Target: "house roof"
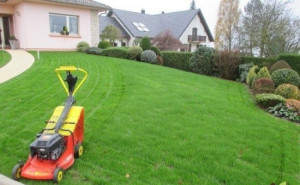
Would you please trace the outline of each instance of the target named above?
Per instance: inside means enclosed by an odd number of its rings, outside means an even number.
[[[45,1],[61,3],[76,5],[84,6],[92,8],[98,8],[105,9],[109,9],[110,7],[106,5],[96,1],[92,0],[42,0]]]
[[[121,31],[121,37],[125,38],[129,38],[129,35],[128,34],[124,29],[117,21],[115,18],[111,17],[104,16],[100,16],[100,19],[99,20],[101,24],[99,24],[99,30],[101,34],[102,32],[107,26],[112,25],[117,28]]]
[[[112,17],[110,16],[115,15],[132,35],[136,37],[142,37],[147,36],[153,38],[160,33],[167,30],[171,30],[174,37],[179,38],[196,15],[199,15],[201,22],[203,25],[208,36],[210,41],[214,40],[212,35],[202,13],[200,9],[183,11],[153,15],[127,11],[123,10],[115,9],[111,9],[106,16]],[[144,24],[149,30],[149,32],[143,32],[138,30],[133,24],[133,22],[140,23]],[[101,20],[99,25],[102,26]]]

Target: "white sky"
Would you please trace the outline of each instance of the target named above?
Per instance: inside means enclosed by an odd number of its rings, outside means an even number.
[[[191,0],[96,0],[113,8],[119,9],[136,12],[140,12],[142,8],[146,10],[146,14],[158,14],[164,11],[165,13],[186,10],[188,10],[190,7]],[[214,28],[217,21],[217,14],[220,0],[195,0],[196,8],[200,8],[212,33],[214,33]],[[291,0],[292,2],[291,7],[293,11],[296,15],[300,16],[300,0]],[[242,10],[249,0],[240,0],[240,9]]]

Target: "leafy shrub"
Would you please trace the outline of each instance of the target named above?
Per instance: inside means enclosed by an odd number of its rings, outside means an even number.
[[[273,81],[274,81],[275,85],[278,86],[282,84],[292,84],[298,87],[300,84],[300,79],[299,74],[295,71],[291,69],[279,69],[275,71],[274,71],[271,76]]]
[[[161,56],[157,56],[157,64],[159,65],[163,65],[163,58]]]
[[[244,64],[240,64],[239,66],[239,70],[240,80],[242,82],[246,82],[247,76],[249,72],[249,70],[253,67],[253,63],[248,63]]]
[[[140,43],[140,47],[144,50],[142,51],[150,50],[151,46],[151,42],[149,37],[145,36],[146,37],[143,37]]]
[[[246,83],[250,86],[252,86],[253,82],[256,77],[256,76],[259,71],[259,67],[257,66],[253,66],[250,70],[247,76]]]
[[[102,50],[102,55],[105,56],[120,58],[128,59],[127,58],[127,49],[121,48],[110,48]]]
[[[286,102],[286,106],[290,108],[291,109],[293,109],[298,112],[298,115],[300,115],[300,101],[299,100],[291,99],[287,99]]]
[[[263,93],[265,94],[257,94],[255,97],[255,99],[256,103],[262,107],[266,108],[274,106],[280,103],[285,103],[285,98],[283,98],[283,97],[279,95],[273,94]]]
[[[141,54],[143,51],[144,50],[140,47],[138,46],[134,46],[130,48],[129,47],[128,54],[128,59],[133,60],[140,60],[141,56]]]
[[[269,72],[267,67],[262,67],[264,68],[261,68],[255,77],[254,80],[255,81],[262,78],[266,78],[271,79],[271,76]]]
[[[98,45],[98,48],[105,49],[109,47],[111,47],[111,43],[107,41],[100,41]]]
[[[300,117],[299,117],[297,112],[291,109],[290,109],[282,103],[278,104],[273,107],[270,107],[266,109],[267,111],[277,117],[279,117],[290,120],[298,122],[300,121]]]
[[[241,64],[252,63],[255,65],[259,66],[257,67],[263,67],[265,66],[269,67],[278,60],[275,58],[268,58],[252,57],[241,57]]]
[[[252,87],[253,89],[254,94],[269,93],[273,93],[275,89],[275,84],[271,79],[267,78],[261,78],[255,81],[254,82]]]
[[[295,70],[299,75],[300,73],[300,55],[298,54],[280,54],[278,58],[278,60],[283,60],[287,62],[293,70]]]
[[[210,75],[212,72],[212,62],[213,56],[215,52],[213,48],[208,47],[200,46],[194,53],[192,57],[190,59],[190,68],[193,72],[206,75]]]
[[[271,74],[275,71],[279,69],[285,69],[283,68],[291,69],[291,68],[288,63],[283,60],[280,60],[276,62],[270,67],[270,72]]]
[[[280,85],[276,88],[276,89],[274,93],[282,96],[285,98],[290,99],[300,99],[300,92],[298,88],[298,87],[295,86],[290,84],[282,84]]]
[[[87,42],[83,41],[82,41],[78,43],[77,46],[77,51],[80,52],[84,52],[89,48],[89,44]]]
[[[158,57],[159,56],[162,57],[163,56],[162,52],[159,48],[155,46],[151,46],[150,50],[154,51]]]
[[[221,78],[232,80],[234,80],[238,78],[238,69],[240,62],[239,52],[237,51],[224,50],[222,51],[218,51],[215,56],[214,59],[215,64],[217,68],[218,73],[219,73]]]
[[[186,71],[190,71],[190,66],[189,61],[193,54],[193,53],[188,52],[184,52],[168,51],[163,51],[163,65],[165,66],[174,68]]]
[[[154,51],[150,50],[145,50],[147,51],[143,51],[141,55],[141,61],[153,64],[156,64],[157,62],[157,57]]]
[[[91,54],[100,55],[102,51],[100,48],[94,47],[90,47],[86,49],[86,53]]]

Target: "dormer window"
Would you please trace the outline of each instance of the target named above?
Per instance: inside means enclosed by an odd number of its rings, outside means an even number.
[[[142,23],[132,22],[133,24],[139,31],[144,32],[149,32],[150,30]]]

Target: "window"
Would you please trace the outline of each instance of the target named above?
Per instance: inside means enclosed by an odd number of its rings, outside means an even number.
[[[193,28],[192,31],[192,41],[197,41],[198,40],[197,37],[197,28]]]
[[[49,14],[50,24],[50,33],[60,33],[63,29],[64,26],[66,26],[70,34],[78,34],[78,16],[67,15],[53,14]]]
[[[142,23],[132,22],[133,24],[139,31],[144,32],[149,32],[150,30]]]

